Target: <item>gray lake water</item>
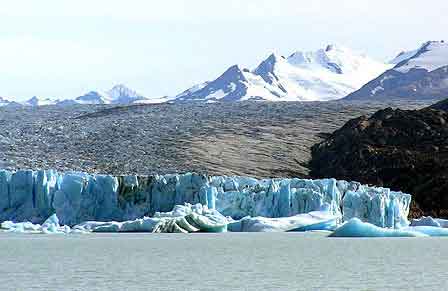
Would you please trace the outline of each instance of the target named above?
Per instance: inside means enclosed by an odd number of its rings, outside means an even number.
[[[0,290],[7,290],[176,290],[414,290],[448,290],[448,239],[438,238],[399,238],[353,239],[327,238],[321,233],[304,234],[296,233],[236,233],[214,234],[103,234],[79,235],[26,235],[0,233]]]

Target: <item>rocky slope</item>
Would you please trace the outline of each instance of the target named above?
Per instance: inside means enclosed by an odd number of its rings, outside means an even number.
[[[447,100],[431,108],[426,108],[419,110],[404,110],[388,108],[377,112],[370,117],[363,116],[349,121],[343,127],[332,134],[324,141],[312,147],[312,159],[310,163],[312,177],[333,177],[360,181],[364,183],[386,186],[412,194],[415,202],[412,211],[413,215],[425,214],[448,217],[448,112],[439,109],[446,108]]]
[[[216,104],[201,104],[191,103],[119,106],[107,105],[48,106],[11,108],[7,106],[0,108],[0,168],[14,169],[23,168],[38,169],[81,170],[93,173],[128,174],[158,174],[193,171],[215,175],[239,175],[261,177],[308,177],[307,163],[310,157],[310,147],[321,140],[324,135],[337,129],[350,119],[365,114],[370,114],[388,106],[397,106],[401,108],[420,108],[431,104],[411,102],[392,104],[384,103],[306,102],[231,102]]]
[[[430,107],[430,108],[435,109],[441,110],[448,111],[448,99],[444,99],[446,100],[443,100],[431,106]]]

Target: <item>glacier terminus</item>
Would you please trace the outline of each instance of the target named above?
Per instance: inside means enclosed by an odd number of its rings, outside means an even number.
[[[379,228],[397,229],[409,226],[408,216],[411,199],[411,195],[385,188],[363,185],[359,183],[330,179],[311,180],[307,179],[289,178],[257,179],[248,177],[226,176],[212,176],[194,173],[146,176],[119,176],[92,174],[81,172],[71,172],[61,173],[54,170],[20,170],[14,171],[0,170],[0,201],[2,228],[12,231],[53,232],[69,233],[74,231],[117,232],[170,232],[281,231],[334,230],[340,225],[354,218]]]

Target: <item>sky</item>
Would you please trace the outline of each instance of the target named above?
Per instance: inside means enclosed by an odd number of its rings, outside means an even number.
[[[117,84],[124,84],[147,97],[173,96],[198,83],[216,78],[231,65],[238,64],[244,67],[252,68],[273,52],[288,55],[299,50],[309,51],[323,48],[328,44],[339,44],[366,54],[378,60],[387,61],[403,50],[415,49],[425,41],[446,39],[448,1],[442,0],[337,0],[178,0],[15,0],[6,0],[0,7],[0,96],[18,100],[25,100],[35,95],[54,98],[74,98],[92,90],[106,90]]]

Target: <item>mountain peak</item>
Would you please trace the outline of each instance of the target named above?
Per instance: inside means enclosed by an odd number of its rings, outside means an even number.
[[[59,100],[55,100],[51,98],[34,96],[21,104],[31,106],[35,107],[36,106],[49,105],[53,105],[60,101]]]
[[[448,96],[448,87],[446,81],[448,74],[448,44],[443,41],[429,41],[424,43],[415,50],[402,52],[390,62],[395,65],[392,69],[388,70],[376,78],[364,85],[361,89],[354,92],[347,96],[347,100],[361,99],[368,98],[379,100],[389,99],[393,98],[398,99],[418,100],[425,99],[437,99]]]
[[[433,71],[437,69],[448,65],[448,43],[442,40],[440,41],[428,41],[423,44],[416,50],[401,53],[391,62],[396,65],[393,69],[402,73],[406,73],[412,70],[416,69],[425,70],[429,72]]]
[[[246,79],[243,73],[249,71],[246,69],[241,69],[240,66],[236,65],[234,65],[230,67],[219,77],[219,79],[226,80],[239,80],[241,81]]]
[[[129,88],[123,84],[118,84],[114,86],[108,91],[107,92],[110,96],[113,99],[117,99],[125,96],[128,97],[142,97],[137,92]]]
[[[266,59],[262,61],[259,65],[254,71],[255,74],[259,75],[269,83],[272,81],[268,81],[267,78],[269,79],[270,78],[266,76],[269,74],[273,74],[274,69],[276,64],[281,61],[285,61],[284,57],[279,55],[276,53],[271,53]]]
[[[286,60],[284,59],[286,58],[281,55],[275,52],[271,53],[265,61],[276,62],[282,60]]]
[[[343,46],[336,44],[328,44],[325,48],[325,52],[338,51],[350,51],[349,49]]]
[[[230,67],[223,74],[213,81],[206,82],[197,88],[190,88],[175,97],[180,101],[207,101],[211,100],[230,101],[255,100],[286,101],[310,101],[339,99],[359,88],[364,84],[390,67],[390,66],[370,59],[362,55],[358,55],[350,50],[330,43],[325,47],[316,51],[308,52],[297,51],[287,58],[273,52],[252,71],[242,70],[236,65]]]
[[[91,91],[83,95],[76,98],[75,101],[76,103],[85,104],[130,104],[139,101],[148,99],[139,94],[135,91],[122,84],[117,84],[109,90],[105,92]]]
[[[129,88],[123,84],[117,84],[112,88],[108,91],[106,93],[111,100],[111,103],[120,104],[127,104],[132,103],[139,100],[142,100],[147,99],[135,91]]]
[[[12,103],[14,102],[8,99],[10,98],[2,97],[0,95],[0,106],[3,106],[8,105]]]

